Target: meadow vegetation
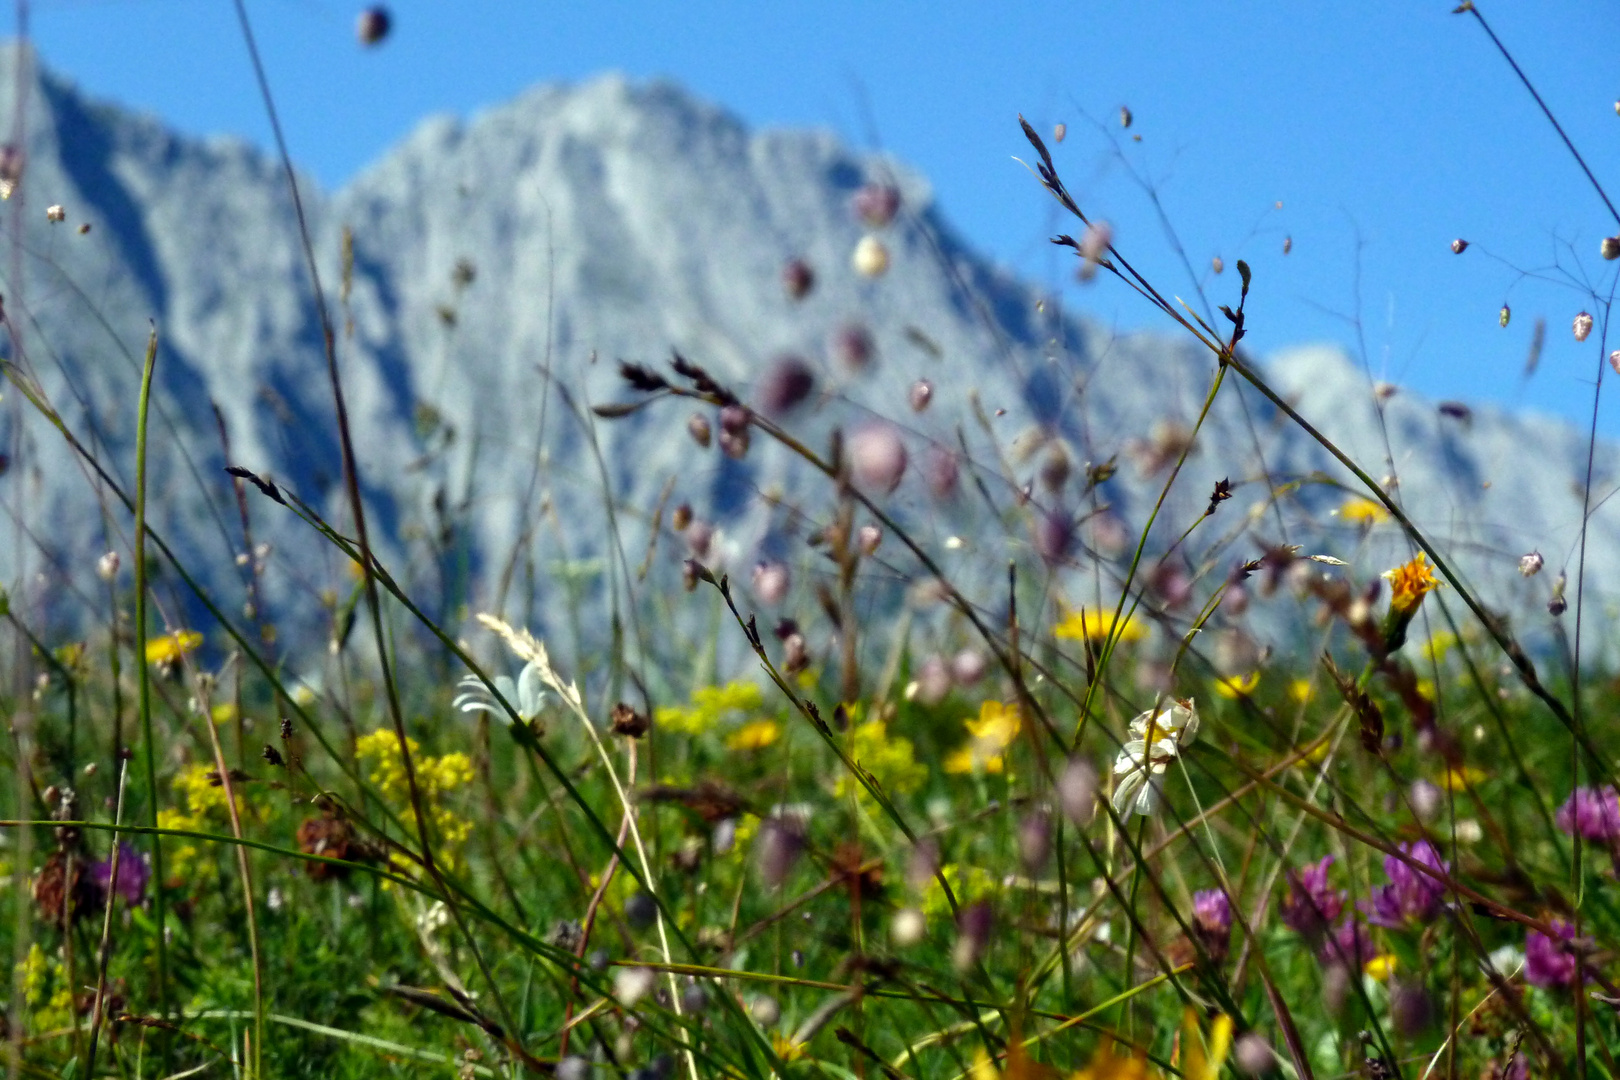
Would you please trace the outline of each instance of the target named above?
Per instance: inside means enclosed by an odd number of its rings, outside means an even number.
[[[1560,651],[1531,655],[1409,518],[1398,488],[1347,458],[1332,555],[1235,529],[1225,480],[1194,519],[1125,522],[1108,510],[1105,483],[1130,465],[1167,493],[1197,441],[1197,426],[1146,440],[1136,463],[1074,461],[1058,447],[1029,462],[921,459],[897,422],[849,429],[818,449],[794,436],[814,375],[778,367],[750,387],[726,385],[694,357],[623,364],[624,394],[596,423],[644,413],[689,443],[693,461],[780,443],[821,473],[800,563],[764,561],[743,581],[716,571],[714,527],[688,505],[656,508],[669,596],[626,592],[576,619],[604,629],[680,606],[708,611],[713,635],[674,651],[684,662],[649,671],[615,633],[572,670],[509,613],[468,611],[464,624],[437,625],[373,550],[358,497],[367,460],[349,445],[334,323],[318,296],[353,502],[335,523],[266,478],[238,469],[233,481],[259,512],[297,514],[354,569],[332,592],[330,640],[277,642],[232,613],[243,598],[189,598],[199,629],[164,625],[147,606],[155,571],[180,590],[186,570],[144,526],[144,491],[111,489],[137,524],[135,550],[105,557],[106,611],[75,640],[51,640],[7,609],[17,647],[2,760],[9,777],[0,949],[12,968],[5,1033],[13,1076],[402,1076],[962,1078],[1618,1076],[1620,803],[1614,780],[1616,684],[1575,662],[1583,580],[1541,578]],[[1219,322],[1207,322],[1150,282],[1063,183],[1042,136],[1026,123],[1033,174],[1075,222],[1060,242],[1095,288],[1126,290],[1209,349],[1208,403],[1241,380],[1311,431],[1241,349],[1249,291],[1267,288],[1241,261],[1216,278]],[[888,506],[899,484],[992,485],[1005,512],[987,524],[1020,539],[995,595],[967,595]],[[788,263],[780,286],[802,296],[820,273],[885,274],[898,194],[880,184],[863,188],[851,210],[871,228],[847,269]],[[1244,619],[1261,602],[1293,628],[1295,649],[1260,650]],[[296,683],[276,656],[330,654],[323,686]],[[1366,565],[1368,539],[1399,535],[1410,550],[1396,565]],[[22,365],[6,361],[11,388],[50,416]],[[848,332],[840,345],[856,368],[869,345]],[[926,409],[938,388],[918,386],[908,407]],[[923,610],[944,632],[916,631]]]

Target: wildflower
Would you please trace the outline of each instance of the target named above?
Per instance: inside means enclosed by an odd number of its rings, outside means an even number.
[[[146,662],[163,667],[168,667],[177,663],[184,655],[197,649],[203,643],[203,635],[195,631],[175,631],[148,639],[145,650]]]
[[[1052,837],[1052,825],[1049,812],[1042,808],[1027,816],[1018,824],[1017,837],[1020,859],[1026,871],[1031,874],[1038,874],[1045,865],[1050,854]]]
[[[60,223],[64,221],[66,216],[64,207],[58,204],[47,207],[46,215],[49,222],[54,223]]]
[[[1331,932],[1319,950],[1319,957],[1324,964],[1331,966],[1341,966],[1352,971],[1363,970],[1364,966],[1374,957],[1375,953],[1365,924],[1352,915]]]
[[[936,499],[946,500],[955,493],[960,481],[960,465],[957,453],[937,444],[928,447],[924,455],[922,471],[930,491]]]
[[[1447,767],[1440,777],[1440,786],[1447,791],[1456,792],[1466,791],[1476,787],[1489,777],[1485,771],[1473,766],[1454,765]],[[1420,692],[1425,688],[1421,685],[1428,680],[1419,680]],[[1426,692],[1424,696],[1433,701],[1432,694]]]
[[[1270,1074],[1277,1067],[1277,1056],[1271,1044],[1257,1032],[1251,1031],[1237,1038],[1234,1050],[1233,1059],[1238,1072],[1247,1076],[1258,1076]]]
[[[887,247],[875,236],[865,235],[857,244],[852,254],[852,264],[857,273],[865,277],[875,278],[884,274],[889,267],[890,257]]]
[[[797,816],[774,816],[761,821],[755,842],[755,854],[761,874],[770,887],[776,888],[781,886],[803,853],[806,841],[803,821]]]
[[[541,672],[535,663],[529,662],[523,667],[515,681],[509,676],[499,675],[493,680],[495,688],[525,724],[532,723],[538,716],[545,703],[546,695],[541,686]],[[452,707],[464,713],[484,712],[506,724],[513,722],[511,716],[478,676],[468,675],[458,682],[463,691],[452,700]]]
[[[144,855],[128,842],[119,841],[117,847],[117,866],[115,878],[112,858],[96,861],[92,867],[93,878],[101,893],[114,892],[125,900],[128,905],[137,907],[142,901],[151,876],[151,869]]]
[[[1608,359],[1611,367],[1617,374],[1620,374],[1620,348],[1611,352]]]
[[[1097,771],[1088,760],[1076,757],[1071,758],[1056,783],[1059,805],[1065,817],[1077,827],[1083,828],[1089,825],[1094,815],[1099,783]]]
[[[1016,706],[1009,707],[998,701],[987,701],[982,704],[978,718],[964,721],[971,738],[970,743],[946,757],[944,764],[945,772],[955,774],[971,772],[980,769],[990,773],[1002,773],[1005,767],[1004,752],[1017,736],[1020,729],[1020,718]]]
[[[1212,271],[1217,275],[1224,273],[1224,260],[1219,256],[1214,256],[1211,261],[1211,265]]]
[[[1288,684],[1288,695],[1291,700],[1300,704],[1305,704],[1312,700],[1315,695],[1315,686],[1311,679],[1305,678],[1295,678]]]
[[[1390,854],[1384,861],[1384,868],[1391,884],[1373,890],[1367,909],[1368,920],[1377,925],[1393,928],[1402,928],[1408,925],[1429,923],[1438,915],[1445,888],[1441,882]],[[1443,874],[1450,868],[1427,840],[1400,844],[1400,851],[1415,861]]]
[[[987,667],[987,662],[981,653],[973,649],[963,649],[953,657],[950,664],[953,680],[960,686],[971,686],[983,678]]]
[[[1090,224],[1083,235],[1078,250],[1083,262],[1078,274],[1082,281],[1089,281],[1095,274],[1097,267],[1105,261],[1112,242],[1112,228],[1107,221],[1097,221]]]
[[[700,734],[713,728],[723,716],[739,712],[746,713],[760,708],[763,703],[763,695],[756,683],[738,680],[720,687],[708,686],[694,689],[689,708],[663,707],[656,710],[654,718],[657,725],[673,732],[684,734]]]
[[[712,436],[712,428],[708,418],[701,413],[693,413],[689,418],[687,424],[688,435],[702,448],[707,449],[710,444]]]
[[[1147,1080],[1154,1075],[1149,1069],[1144,1050],[1136,1050],[1129,1058],[1115,1053],[1113,1037],[1105,1033],[1099,1042],[1087,1066],[1079,1071],[1070,1075],[1070,1080]]]
[[[1613,786],[1606,786],[1601,789],[1587,787],[1577,788],[1556,814],[1555,821],[1559,828],[1572,835],[1578,834],[1585,839],[1615,844],[1620,838],[1620,795]]]
[[[875,555],[883,539],[883,532],[877,525],[867,524],[861,526],[857,532],[857,548],[864,555],[868,557]]]
[[[1451,242],[1450,247],[1454,254],[1461,254],[1466,250],[1469,245],[1468,241],[1458,237]]]
[[[1080,607],[1067,614],[1053,629],[1054,636],[1061,639],[1080,640],[1099,643],[1113,637],[1121,644],[1133,643],[1144,639],[1149,635],[1146,627],[1132,615],[1126,614],[1121,622],[1116,622],[1113,612]]]
[[[1212,960],[1217,964],[1225,959],[1229,950],[1232,925],[1232,915],[1229,896],[1222,888],[1196,892],[1193,897],[1192,929]]]
[[[993,926],[993,911],[988,900],[980,900],[961,907],[957,921],[958,936],[952,951],[953,962],[959,971],[973,966],[982,956],[988,944]]]
[[[1425,553],[1421,552],[1409,562],[1385,572],[1382,577],[1391,582],[1391,596],[1389,609],[1383,627],[1383,643],[1386,652],[1394,652],[1405,643],[1407,629],[1424,597],[1442,584],[1428,564]]]
[[[753,751],[765,748],[776,742],[780,735],[780,726],[775,720],[763,719],[745,724],[726,739],[726,746],[731,751]]]
[[[1125,743],[1113,767],[1117,780],[1112,802],[1115,810],[1121,817],[1152,812],[1157,802],[1158,784],[1154,779],[1196,738],[1198,718],[1193,701],[1174,699],[1168,707],[1158,705],[1135,718],[1130,725],[1131,739]]]
[[[860,428],[850,439],[850,456],[854,478],[861,486],[887,493],[894,491],[904,474],[907,463],[907,451],[898,433],[892,426],[882,423],[873,423]]]
[[[1546,989],[1561,989],[1569,986],[1574,980],[1578,964],[1577,958],[1565,943],[1574,938],[1573,926],[1561,919],[1553,919],[1551,925],[1557,936],[1549,937],[1533,930],[1526,934],[1524,976],[1530,984]]]
[[[1549,613],[1555,617],[1561,616],[1567,609],[1567,600],[1565,594],[1567,583],[1567,575],[1561,572],[1554,582],[1547,606]]]
[[[762,413],[773,416],[780,416],[793,410],[808,398],[815,386],[815,375],[807,363],[799,356],[787,355],[777,359],[765,373],[755,391]]]
[[[651,969],[637,966],[618,967],[614,976],[613,996],[624,1008],[631,1008],[643,997],[652,990],[656,981],[656,975]]]
[[[1391,515],[1385,506],[1378,502],[1363,497],[1355,496],[1346,500],[1339,510],[1340,519],[1361,526],[1369,527],[1389,520]]]
[[[1594,324],[1593,316],[1583,310],[1574,318],[1572,326],[1573,334],[1577,342],[1584,342],[1590,334]]]
[[[1245,675],[1216,677],[1211,685],[1218,696],[1228,699],[1248,697],[1256,688],[1260,680],[1260,672],[1252,671]]]
[[[769,561],[762,561],[755,566],[752,573],[752,582],[753,590],[762,603],[772,606],[780,604],[787,594],[791,584],[791,575],[787,566],[779,562]]]
[[[1347,893],[1332,889],[1328,883],[1328,870],[1334,861],[1334,856],[1326,855],[1316,864],[1308,866],[1298,872],[1289,872],[1289,892],[1280,906],[1280,914],[1285,925],[1308,938],[1319,938],[1341,913],[1347,900]]]
[[[897,946],[906,947],[916,944],[922,940],[926,932],[926,918],[921,912],[913,908],[905,908],[896,913],[891,925],[891,938]]]
[[[98,558],[96,569],[97,575],[104,581],[110,583],[117,578],[121,562],[119,554],[115,551],[108,551]]]
[[[907,700],[917,700],[926,705],[936,705],[950,693],[952,685],[952,677],[949,666],[943,658],[936,655],[926,658],[918,669],[916,679],[907,686],[906,693]]]

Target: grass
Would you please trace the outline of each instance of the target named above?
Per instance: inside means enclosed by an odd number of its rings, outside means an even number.
[[[1036,178],[1077,222],[1069,246],[1102,288],[1126,288],[1210,351],[1205,408],[1188,430],[1151,448],[1158,499],[1134,536],[1106,534],[1111,462],[1079,469],[1049,453],[1026,491],[1002,451],[929,476],[995,491],[1014,558],[993,590],[971,596],[896,513],[890,495],[916,461],[898,427],[867,424],[819,452],[794,434],[804,380],[778,370],[753,389],[726,385],[695,360],[623,365],[624,398],[579,419],[605,425],[640,410],[693,435],[693,460],[775,441],[822,476],[804,560],[763,565],[747,584],[727,578],[691,508],[609,506],[615,587],[604,606],[570,612],[576,623],[614,628],[601,651],[566,663],[503,612],[444,626],[371,548],[329,313],[306,237],[351,501],[341,524],[266,479],[234,468],[246,544],[248,511],[295,514],[355,572],[348,606],[333,599],[332,688],[295,685],[282,657],[327,648],[242,628],[146,523],[146,418],[155,344],[145,361],[135,491],[127,494],[45,398],[19,357],[4,372],[28,404],[62,435],[136,524],[131,575],[109,561],[103,628],[78,641],[49,641],[7,607],[27,691],[9,696],[13,785],[0,949],[14,959],[6,1032],[15,1076],[460,1076],[925,1078],[1617,1075],[1620,816],[1610,724],[1620,685],[1578,662],[1586,587],[1579,572],[1555,594],[1565,656],[1531,656],[1453,570],[1446,545],[1418,530],[1399,495],[1319,435],[1240,350],[1254,278],[1238,261],[1239,295],[1201,316],[1151,283],[1068,190],[1037,131],[1026,124]],[[1226,480],[1184,521],[1170,498],[1211,406],[1241,380],[1344,466],[1344,562],[1270,544],[1233,525]],[[639,589],[616,528],[627,513],[693,556]],[[677,607],[706,614],[714,631],[662,667],[627,641]],[[147,611],[159,570],[215,620],[205,636],[166,626]],[[1297,647],[1265,656],[1244,620],[1261,603],[1296,628]],[[1396,535],[1410,548],[1399,566],[1367,565],[1372,543]],[[869,189],[861,203],[878,236],[894,201]],[[1301,479],[1264,475],[1272,500]],[[861,273],[887,269],[868,244]]]

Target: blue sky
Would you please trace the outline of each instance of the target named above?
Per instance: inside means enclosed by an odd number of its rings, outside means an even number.
[[[1538,409],[1587,423],[1600,353],[1596,333],[1583,347],[1571,339],[1571,318],[1614,287],[1616,267],[1597,256],[1600,239],[1620,229],[1473,19],[1449,14],[1455,0],[1368,0],[1347,4],[1283,2],[908,3],[525,2],[398,0],[395,33],[380,49],[360,49],[351,30],[359,4],[317,0],[249,0],[295,159],[326,186],[337,187],[433,112],[473,113],[538,82],[582,79],[605,70],[674,78],[758,125],[828,127],[855,144],[894,152],[931,178],[942,210],[977,248],[1068,295],[1069,304],[1124,330],[1161,325],[1117,285],[1072,286],[1069,262],[1045,242],[1054,228],[1070,229],[1012,156],[1029,156],[1015,121],[1021,111],[1043,132],[1067,122],[1058,164],[1086,207],[1113,222],[1120,247],[1169,293],[1193,290],[1137,177],[1152,184],[1197,273],[1220,303],[1236,292],[1236,274],[1210,277],[1210,258],[1247,259],[1255,270],[1250,345],[1263,352],[1302,342],[1333,341],[1366,358],[1374,374],[1433,397]],[[35,0],[30,31],[47,63],[91,93],[155,114],[186,133],[233,133],[265,145],[269,137],[230,5],[223,0]],[[1620,200],[1619,11],[1609,0],[1481,3],[1601,179]],[[1536,316],[1547,318],[1547,345],[1533,377],[1523,371]],[[1602,430],[1620,436],[1620,405],[1603,405]],[[1455,257],[1447,245],[1460,235],[1474,246]],[[1509,328],[1497,325],[1504,299],[1514,309]],[[1135,115],[1128,132],[1117,121],[1121,104]]]

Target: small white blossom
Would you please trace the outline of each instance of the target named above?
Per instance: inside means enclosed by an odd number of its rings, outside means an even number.
[[[65,209],[59,204],[48,207],[46,211],[47,220],[53,223],[59,223],[65,220]]]
[[[1518,565],[1520,573],[1525,577],[1532,577],[1541,570],[1544,564],[1544,558],[1539,551],[1533,551],[1520,557]]]
[[[1593,328],[1594,322],[1593,317],[1588,313],[1582,310],[1573,321],[1573,334],[1577,342],[1584,342]]]
[[[1112,802],[1115,810],[1122,818],[1134,813],[1146,815],[1157,806],[1158,786],[1154,779],[1195,739],[1199,722],[1194,703],[1189,700],[1171,700],[1168,706],[1158,705],[1135,718],[1130,725],[1131,739],[1125,743],[1113,767],[1117,780]]]
[[[495,676],[494,686],[524,722],[532,722],[539,714],[545,703],[546,696],[541,684],[541,672],[534,662],[524,665],[516,681],[505,675]],[[453,699],[452,706],[465,713],[484,712],[505,723],[510,723],[511,716],[476,675],[468,675],[459,682],[462,692]]]

